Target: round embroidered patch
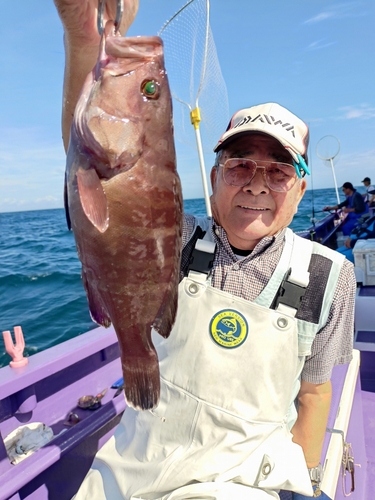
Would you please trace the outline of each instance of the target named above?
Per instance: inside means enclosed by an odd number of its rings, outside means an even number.
[[[237,311],[228,309],[217,312],[212,318],[209,327],[211,338],[220,346],[226,348],[234,348],[238,347],[244,343],[248,334],[248,325],[244,316]]]

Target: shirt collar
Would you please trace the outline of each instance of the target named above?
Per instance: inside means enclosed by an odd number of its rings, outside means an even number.
[[[284,228],[274,235],[265,237],[259,242],[248,256],[243,260],[252,258],[257,255],[265,251],[270,252],[276,251],[283,245],[285,236],[286,228]],[[213,237],[216,242],[224,247],[228,254],[234,257],[234,255],[229,243],[226,232],[212,217],[211,226],[211,230]]]

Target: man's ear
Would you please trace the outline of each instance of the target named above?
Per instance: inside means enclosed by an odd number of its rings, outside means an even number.
[[[300,194],[298,202],[300,202],[300,201],[304,195],[307,187],[307,183],[306,179],[303,178],[301,182],[300,190]]]
[[[215,186],[217,178],[218,172],[218,170],[214,165],[211,170],[210,175],[211,184],[212,192],[216,191],[215,190]]]

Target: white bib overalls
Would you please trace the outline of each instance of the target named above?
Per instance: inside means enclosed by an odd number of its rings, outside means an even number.
[[[159,406],[153,411],[138,412],[127,408],[114,436],[99,452],[75,499],[103,500],[142,499],[179,500],[186,499],[255,500],[278,498],[278,490],[283,489],[311,495],[312,489],[301,446],[293,443],[290,428],[295,420],[294,400],[299,391],[299,378],[304,360],[299,345],[295,310],[285,307],[274,310],[268,308],[285,272],[296,257],[292,250],[296,246],[294,234],[288,230],[283,254],[271,280],[256,302],[268,303],[268,307],[239,298],[212,287],[204,275],[192,273],[180,283],[177,320],[167,341],[154,332],[153,339],[159,356],[161,377],[161,394]],[[312,245],[303,239],[305,265],[296,273],[306,278]],[[311,346],[313,336],[306,342]]]

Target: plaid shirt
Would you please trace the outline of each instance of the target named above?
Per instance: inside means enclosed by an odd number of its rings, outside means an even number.
[[[328,381],[331,377],[333,367],[338,364],[344,364],[350,362],[352,356],[354,325],[354,307],[356,288],[356,281],[352,263],[345,259],[339,277],[331,307],[326,325],[318,332],[313,343],[311,355],[307,356],[301,378],[309,383],[320,384]],[[211,230],[217,245],[212,274],[212,286],[247,300],[252,301],[259,295],[267,284],[278,264],[284,245],[285,229],[273,236],[263,238],[248,256],[240,260],[233,253],[223,228],[213,222]],[[193,233],[195,224],[195,216],[184,214],[183,247],[187,244]],[[298,318],[308,321],[303,315],[299,311]],[[313,268],[310,273],[319,273],[319,269]]]

